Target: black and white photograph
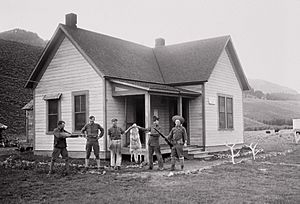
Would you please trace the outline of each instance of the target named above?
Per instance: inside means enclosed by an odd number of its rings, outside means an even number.
[[[177,204],[212,203],[300,203],[300,81],[297,74],[300,74],[300,0],[125,0],[0,0],[0,202],[4,204],[17,203],[110,203],[114,204],[167,203]]]

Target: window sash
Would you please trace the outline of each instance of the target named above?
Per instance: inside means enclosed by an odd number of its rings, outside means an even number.
[[[232,97],[218,96],[219,108],[219,129],[233,129],[233,99]]]
[[[88,115],[87,109],[88,111],[87,102],[87,94],[86,92],[82,92],[73,95],[73,122],[73,129],[75,132],[80,131],[87,121],[87,113]]]
[[[59,119],[60,114],[59,112],[60,108],[59,106],[60,104],[58,99],[50,99],[52,100],[47,100],[47,132],[53,132],[53,130],[57,127],[57,123]]]

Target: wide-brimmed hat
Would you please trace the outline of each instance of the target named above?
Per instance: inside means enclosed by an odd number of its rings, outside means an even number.
[[[172,117],[172,121],[175,122],[177,120],[178,120],[182,123],[180,124],[183,124],[185,120],[182,116],[176,115]]]
[[[153,117],[153,121],[159,120],[159,117],[154,115]]]
[[[119,120],[116,118],[112,118],[111,121],[114,122]]]

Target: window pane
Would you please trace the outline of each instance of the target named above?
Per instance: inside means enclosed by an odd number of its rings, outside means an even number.
[[[58,114],[58,100],[49,100],[48,103],[48,114]]]
[[[52,131],[56,128],[58,120],[58,115],[48,115],[48,131]]]
[[[86,116],[85,112],[83,113],[75,113],[75,130],[81,130],[84,125],[85,125],[86,121]]]
[[[81,111],[84,112],[86,111],[86,95],[81,95]]]
[[[219,127],[220,129],[224,129],[226,127],[225,124],[225,113],[219,113]]]
[[[75,112],[80,112],[80,96],[75,96],[74,98],[75,108]]]
[[[225,97],[223,97],[219,96],[219,112],[225,112]]]
[[[226,98],[226,109],[227,113],[233,113],[233,107],[232,98]]]
[[[227,128],[233,128],[233,115],[234,114],[231,113],[227,114]]]

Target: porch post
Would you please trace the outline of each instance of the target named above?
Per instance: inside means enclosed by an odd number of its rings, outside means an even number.
[[[177,109],[178,115],[182,116],[182,96],[179,96],[177,99]]]
[[[147,92],[144,97],[145,97],[145,128],[150,127],[151,123],[150,119],[151,114],[150,103],[150,94]],[[145,158],[144,158],[147,163],[149,162],[148,150],[148,146],[149,134],[151,133],[146,133],[145,136],[145,147],[146,149]]]
[[[124,120],[125,126],[125,131],[127,128],[127,96],[124,97],[124,102],[125,116],[125,122]],[[124,147],[126,145],[127,141],[127,136],[126,134],[124,139],[124,137],[122,137],[121,142],[122,147]]]

